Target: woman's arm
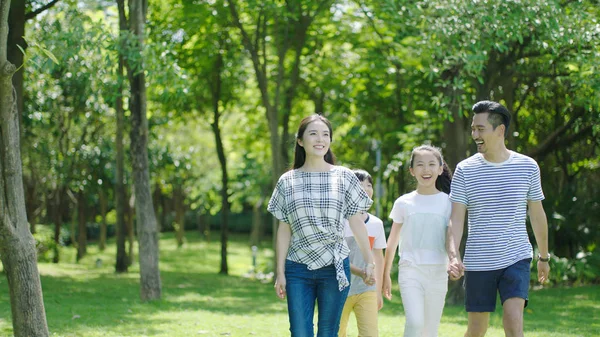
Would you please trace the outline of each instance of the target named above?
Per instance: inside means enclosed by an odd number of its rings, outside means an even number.
[[[276,246],[277,263],[276,270],[276,278],[275,287],[277,295],[281,299],[285,298],[286,294],[285,261],[287,257],[291,239],[291,228],[289,224],[284,222],[280,222],[277,233]]]

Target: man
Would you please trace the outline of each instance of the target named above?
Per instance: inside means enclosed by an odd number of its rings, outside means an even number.
[[[527,304],[530,268],[533,252],[526,228],[526,217],[528,212],[539,251],[537,265],[539,282],[546,281],[549,273],[548,232],[546,216],[541,202],[544,198],[541,186],[539,168],[534,160],[524,155],[507,149],[505,143],[511,116],[509,111],[499,103],[490,101],[480,101],[473,106],[472,137],[477,146],[478,153],[464,160],[457,165],[451,187],[452,212],[450,220],[456,244],[459,249],[464,227],[465,213],[468,209],[468,233],[464,262],[452,258],[448,271],[452,279],[465,272],[465,306],[468,313],[468,328],[465,336],[470,337],[484,336],[488,327],[489,313],[495,311],[497,292],[499,292],[503,308],[503,324],[506,336],[523,337],[523,311]]]

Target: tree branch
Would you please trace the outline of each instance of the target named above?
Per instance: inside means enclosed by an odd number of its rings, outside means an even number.
[[[52,7],[57,3],[60,1],[58,0],[52,0],[51,2],[43,6],[32,12],[26,13],[25,15],[25,19],[26,21],[34,18],[46,10]],[[25,0],[21,0],[19,1],[23,1]]]

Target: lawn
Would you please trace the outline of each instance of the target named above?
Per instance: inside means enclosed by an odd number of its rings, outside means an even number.
[[[138,267],[135,263],[128,274],[114,274],[114,243],[103,253],[93,244],[88,247],[88,255],[78,264],[74,263],[75,251],[70,247],[63,251],[64,262],[59,264],[39,263],[49,328],[52,336],[79,336],[83,337],[118,336],[289,336],[285,301],[277,300],[271,282],[265,283],[247,276],[251,263],[251,251],[245,238],[237,237],[229,243],[229,276],[218,275],[220,247],[218,242],[205,243],[196,233],[187,233],[188,241],[183,248],[177,249],[173,235],[162,233],[160,264],[163,296],[161,301],[141,303],[139,299]],[[581,337],[600,336],[600,286],[537,290],[531,292],[529,305],[525,313],[525,335],[529,337]],[[404,320],[399,292],[395,291],[392,302],[386,302],[380,314],[380,333],[381,337],[402,335]],[[461,306],[447,306],[444,311],[439,336],[462,337],[466,327],[466,314]],[[9,300],[6,277],[0,277],[0,336],[12,336]],[[492,316],[488,337],[504,336],[499,308]],[[272,259],[272,251],[268,249],[269,241],[258,253],[258,267],[267,265]],[[350,322],[350,336],[357,336],[353,316]]]

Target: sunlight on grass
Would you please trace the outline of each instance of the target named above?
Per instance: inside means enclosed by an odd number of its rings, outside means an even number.
[[[251,251],[246,237],[233,237],[228,247],[229,276],[218,274],[220,267],[220,242],[205,243],[196,232],[189,232],[185,246],[178,248],[172,234],[160,234],[160,264],[163,296],[161,301],[142,303],[139,298],[139,266],[135,262],[127,274],[114,274],[115,247],[112,241],[103,253],[93,244],[88,247],[88,255],[75,264],[75,249],[64,248],[61,255],[64,261],[59,264],[39,263],[49,328],[52,336],[75,336],[88,337],[111,336],[289,336],[286,302],[275,298],[271,281],[263,282],[245,277],[253,267]],[[526,337],[586,337],[600,335],[600,326],[597,317],[600,306],[600,287],[532,290],[530,304],[525,313]],[[397,336],[403,333],[404,317],[399,294],[396,287],[393,301],[386,303],[379,316],[380,336]],[[467,325],[466,314],[461,306],[446,306],[440,329],[440,337],[458,337],[463,335]],[[0,280],[0,336],[12,336],[7,280],[3,276]],[[268,240],[260,249],[257,259],[258,271],[264,271],[272,264],[273,253]],[[487,337],[504,337],[500,306],[491,317]],[[355,319],[352,315],[349,325],[350,337],[357,334]]]

